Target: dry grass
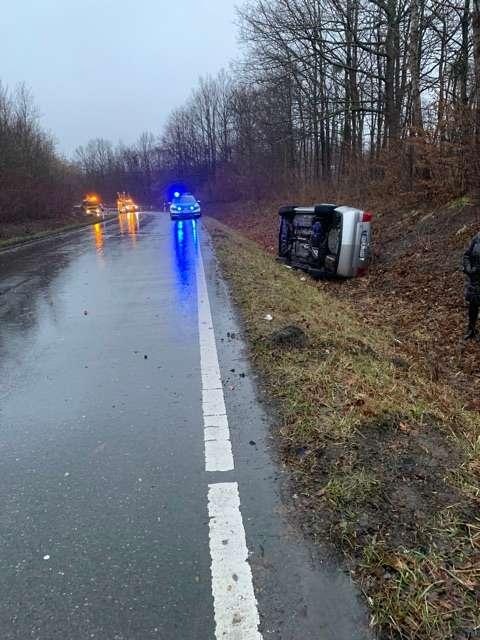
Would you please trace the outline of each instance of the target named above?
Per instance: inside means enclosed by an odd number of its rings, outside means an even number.
[[[408,638],[436,640],[474,638],[479,625],[480,522],[478,518],[480,425],[479,413],[466,410],[450,387],[436,381],[402,349],[388,331],[371,327],[348,305],[296,272],[279,265],[259,247],[214,220],[207,221],[221,263],[243,315],[253,357],[273,398],[278,401],[283,421],[279,441],[285,461],[293,471],[304,521],[314,539],[328,537],[342,552],[365,593],[372,611],[372,623],[385,638]],[[289,325],[301,326],[309,338],[309,347],[298,349],[271,346],[268,338],[274,330]],[[274,316],[272,321],[264,320],[267,314]]]

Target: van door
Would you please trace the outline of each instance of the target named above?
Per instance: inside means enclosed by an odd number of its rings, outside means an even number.
[[[367,273],[371,257],[371,224],[372,214],[368,212],[363,212],[357,227],[355,241],[355,250],[353,268],[354,274],[359,276],[364,275]]]

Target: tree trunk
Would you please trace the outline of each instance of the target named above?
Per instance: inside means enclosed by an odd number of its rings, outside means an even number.
[[[411,7],[410,51],[410,67],[411,89],[411,135],[420,135],[423,130],[423,123],[421,103],[420,82],[421,35],[420,16],[420,0],[412,0]]]

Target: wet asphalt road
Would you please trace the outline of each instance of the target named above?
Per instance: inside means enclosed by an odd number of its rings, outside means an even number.
[[[0,254],[0,637],[4,640],[82,640],[90,638],[105,640],[208,640],[216,638],[208,534],[207,490],[210,482],[237,481],[263,638],[337,640],[362,640],[368,637],[364,612],[347,577],[320,559],[298,533],[281,495],[286,480],[271,456],[271,421],[258,397],[239,326],[200,222],[171,223],[165,214],[134,215]],[[236,466],[235,472],[208,474],[205,470],[196,284],[201,242]]]

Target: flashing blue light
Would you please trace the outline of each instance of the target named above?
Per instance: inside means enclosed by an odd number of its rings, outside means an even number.
[[[173,182],[166,186],[165,193],[169,202],[180,197],[184,194],[189,192],[188,185],[182,182],[178,181],[179,182]]]

